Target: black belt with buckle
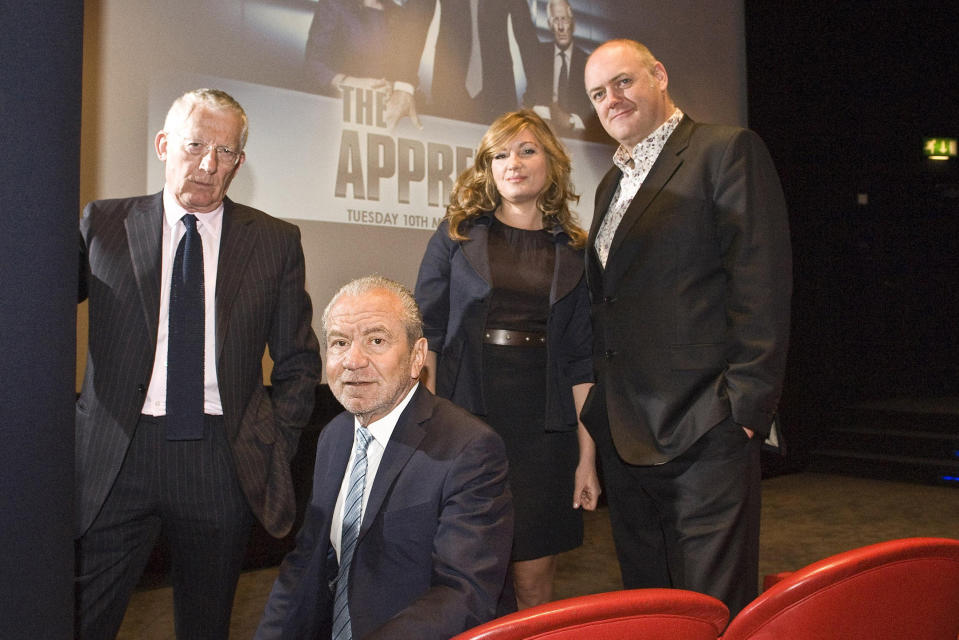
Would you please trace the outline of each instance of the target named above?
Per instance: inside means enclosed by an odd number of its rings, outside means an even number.
[[[505,346],[545,346],[546,342],[546,334],[538,333],[499,329],[487,329],[484,333],[484,343]]]

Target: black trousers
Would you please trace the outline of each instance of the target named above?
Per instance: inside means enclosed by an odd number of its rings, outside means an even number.
[[[757,596],[761,494],[760,443],[757,438],[749,439],[741,427],[728,418],[715,426],[681,456],[662,465],[638,466],[625,463],[616,453],[607,424],[593,433],[601,459],[615,545],[625,588],[681,588],[708,594],[723,600],[733,616]]]
[[[86,640],[114,639],[119,631],[127,605],[160,535],[164,536],[170,547],[176,635],[179,640],[227,640],[234,594],[254,518],[238,482],[229,444],[223,429],[222,416],[207,416],[202,440],[168,441],[164,435],[164,419],[142,415],[115,483],[97,518],[76,544],[76,637]]]

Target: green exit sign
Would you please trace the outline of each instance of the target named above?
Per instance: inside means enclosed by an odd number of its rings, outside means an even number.
[[[924,153],[927,157],[934,158],[948,158],[957,156],[957,139],[953,138],[926,138],[924,141]]]

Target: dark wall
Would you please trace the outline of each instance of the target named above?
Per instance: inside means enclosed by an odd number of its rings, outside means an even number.
[[[0,195],[3,225],[0,241],[0,417],[0,639],[65,639],[73,636],[73,427],[77,269],[77,218],[82,32],[82,0],[52,0],[36,3],[3,1],[0,5],[0,20],[4,33],[0,43]]]
[[[783,404],[784,417],[801,449],[807,448],[837,409],[860,400],[893,395],[939,396],[959,394],[959,345],[955,328],[959,322],[959,179],[956,159],[938,164],[922,156],[923,137],[959,137],[959,69],[955,25],[959,23],[959,3],[870,1],[774,3],[746,0],[749,123],[766,140],[777,163],[790,208],[795,262],[794,332]],[[858,193],[868,197],[868,204],[857,202]]]

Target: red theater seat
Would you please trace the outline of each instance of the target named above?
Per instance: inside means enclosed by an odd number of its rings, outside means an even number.
[[[871,640],[884,639],[955,640],[959,637],[959,540],[936,538],[911,538],[880,543],[838,554],[815,563],[786,576],[763,593],[733,619],[721,640]]]
[[[673,589],[634,589],[569,598],[526,609],[497,619],[456,636],[452,640],[508,640],[531,639],[571,640],[716,640],[728,621],[728,610],[722,602],[710,596],[688,591]]]

